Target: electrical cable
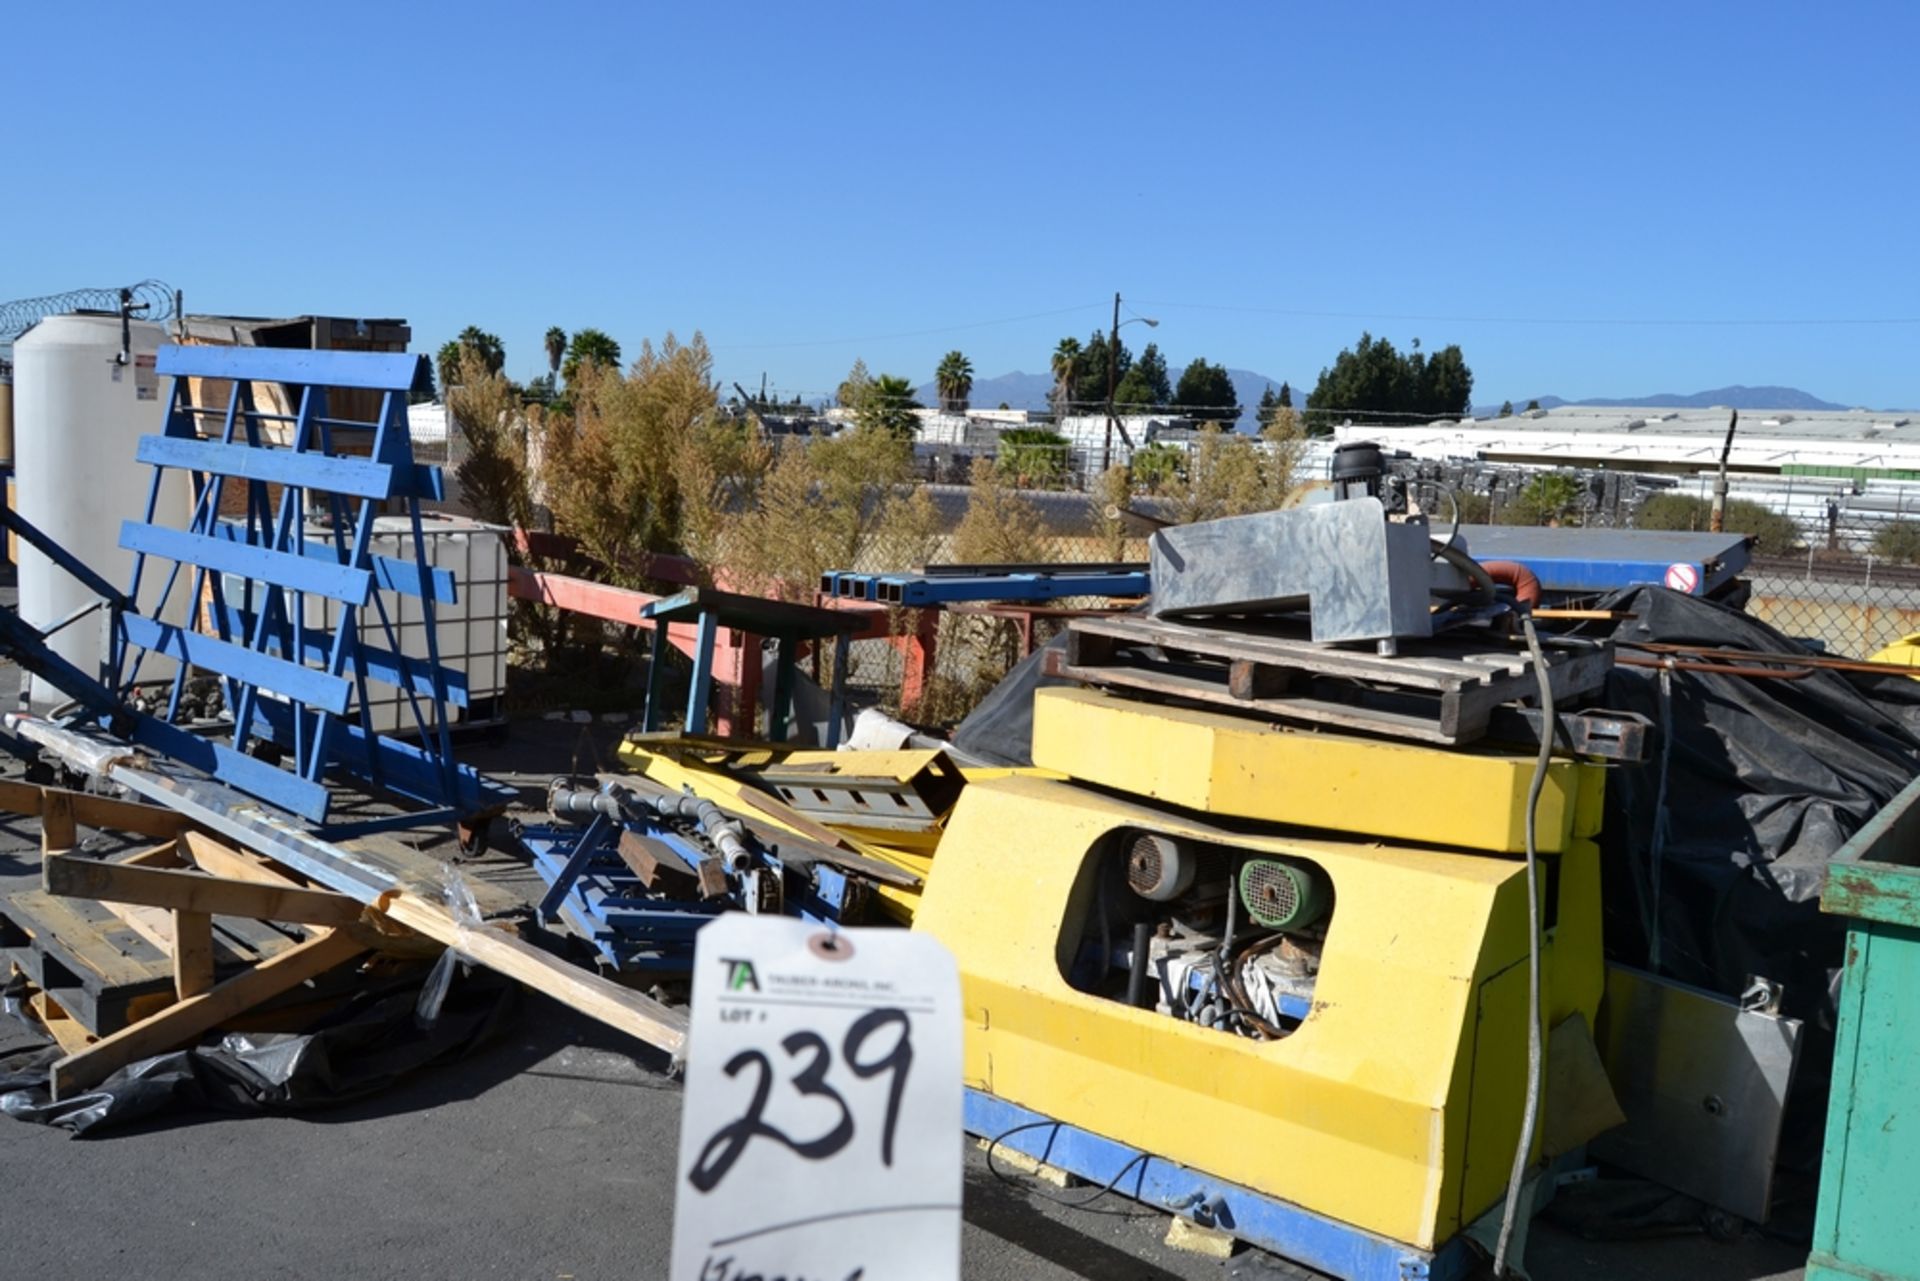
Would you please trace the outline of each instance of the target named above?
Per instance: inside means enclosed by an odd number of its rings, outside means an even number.
[[[1101,1187],[1091,1195],[1075,1200],[1047,1193],[1038,1188],[1018,1183],[994,1165],[993,1155],[998,1146],[1013,1135],[1029,1130],[1050,1127],[1057,1129],[1063,1124],[1057,1121],[1043,1120],[1014,1126],[991,1139],[986,1152],[986,1162],[989,1173],[1002,1182],[1023,1189],[1061,1206],[1073,1209],[1085,1209],[1115,1190],[1119,1183],[1134,1166],[1142,1164],[1149,1159],[1149,1153],[1137,1152]]]
[[[1520,1134],[1513,1159],[1493,1261],[1494,1277],[1507,1276],[1506,1258],[1518,1217],[1519,1203],[1538,1121],[1542,1084],[1540,917],[1537,832],[1538,808],[1551,759],[1556,723],[1552,689],[1545,659],[1531,614],[1523,611],[1519,617],[1536,677],[1542,717],[1539,750],[1529,787],[1525,825],[1526,884],[1528,916],[1528,1077]]]

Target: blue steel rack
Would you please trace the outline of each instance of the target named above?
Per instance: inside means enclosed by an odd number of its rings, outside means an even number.
[[[317,824],[327,819],[329,794],[322,777],[337,772],[437,809],[396,818],[409,825],[440,814],[474,816],[499,808],[515,795],[457,764],[451,751],[448,707],[466,705],[465,677],[439,662],[435,607],[457,601],[454,576],[427,563],[418,503],[444,497],[441,471],[413,460],[405,407],[419,356],[398,354],[167,345],[158,353],[157,370],[169,378],[161,433],[141,438],[136,458],[156,468],[144,518],[123,523],[119,544],[135,554],[127,601],[137,601],[149,560],[168,562],[159,598],[148,615],[122,610],[115,625],[109,670],[124,704],[148,652],[178,660],[164,718],[135,713],[121,722],[135,741],[203,770],[223,782]],[[174,727],[190,665],[217,675],[234,719],[231,743],[217,743]],[[403,690],[422,741],[413,744],[373,730],[369,680]],[[374,518],[381,504],[397,504],[412,523],[412,558],[383,556],[369,550]],[[184,530],[156,524],[162,477],[169,467],[190,474],[194,502]],[[423,616],[426,655],[408,654],[377,589],[416,598]],[[329,389],[377,392],[380,409],[372,419],[349,419],[329,413]],[[255,400],[256,383],[279,383],[296,411],[291,415],[262,412]],[[188,379],[228,387],[224,409],[193,404]],[[248,481],[241,517],[223,513],[228,480]],[[164,621],[168,599],[185,578],[185,624]],[[272,423],[284,424],[285,445],[268,439]],[[308,529],[316,515],[328,522],[324,535]],[[284,770],[264,757],[284,756],[292,768]]]

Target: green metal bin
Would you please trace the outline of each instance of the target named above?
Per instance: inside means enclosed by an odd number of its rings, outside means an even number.
[[[1853,838],[1830,865],[1821,910],[1850,918],[1840,998],[1836,1049],[1813,1246],[1806,1273],[1807,1281],[1920,1281],[1920,780],[1915,781]]]

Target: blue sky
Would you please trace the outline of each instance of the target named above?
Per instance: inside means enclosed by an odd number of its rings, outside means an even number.
[[[1195,355],[1306,383],[1362,330],[1466,349],[1479,401],[1551,393],[1573,398],[1778,382],[1858,405],[1920,406],[1920,105],[1911,82],[1920,4],[873,4],[90,4],[72,0],[8,12],[9,196],[0,203],[0,299],[157,276],[185,289],[191,311],[407,316],[425,350],[472,322],[502,335],[516,377],[540,371],[545,327],[604,327],[632,353],[644,336],[705,331],[722,377],[808,395],[828,393],[853,361],[924,380],[947,348],[966,350],[980,376],[1042,368],[1057,338],[1103,325],[1115,289],[1162,324],[1155,336],[1177,366]]]

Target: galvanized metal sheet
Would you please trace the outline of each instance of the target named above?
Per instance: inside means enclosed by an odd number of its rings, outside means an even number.
[[[1591,1155],[1757,1223],[1767,1219],[1783,1110],[1801,1046],[1800,1021],[1742,1007],[1724,997],[1614,964],[1609,972],[1600,1041],[1607,1071],[1628,1123],[1592,1141]]]

